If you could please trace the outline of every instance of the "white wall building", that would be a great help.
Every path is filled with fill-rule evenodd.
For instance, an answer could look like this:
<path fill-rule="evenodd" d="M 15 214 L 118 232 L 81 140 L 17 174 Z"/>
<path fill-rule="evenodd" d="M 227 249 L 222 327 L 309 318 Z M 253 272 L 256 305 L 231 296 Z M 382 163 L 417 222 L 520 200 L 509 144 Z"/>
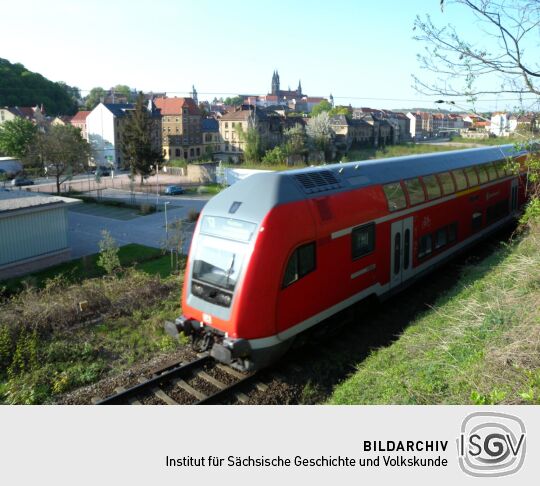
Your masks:
<path fill-rule="evenodd" d="M 493 134 L 497 136 L 509 136 L 511 132 L 513 132 L 509 122 L 509 115 L 506 113 L 499 112 L 501 113 L 494 113 L 491 117 L 491 121 L 489 131 Z"/>
<path fill-rule="evenodd" d="M 101 103 L 89 113 L 86 119 L 88 141 L 92 149 L 95 166 L 112 166 L 115 168 L 121 167 L 123 162 L 122 158 L 121 141 L 122 126 L 126 111 L 132 109 L 132 105 L 128 104 L 105 104 Z"/>

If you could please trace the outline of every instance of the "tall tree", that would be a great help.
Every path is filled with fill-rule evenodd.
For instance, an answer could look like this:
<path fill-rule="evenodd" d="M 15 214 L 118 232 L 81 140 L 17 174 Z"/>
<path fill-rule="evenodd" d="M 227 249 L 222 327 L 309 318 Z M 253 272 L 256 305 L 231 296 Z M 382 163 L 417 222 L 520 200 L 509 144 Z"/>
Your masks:
<path fill-rule="evenodd" d="M 324 152 L 326 160 L 329 160 L 334 133 L 331 127 L 329 113 L 325 111 L 317 116 L 309 119 L 306 130 L 309 140 L 311 146 L 314 150 Z"/>
<path fill-rule="evenodd" d="M 332 108 L 332 106 L 329 101 L 325 100 L 322 100 L 321 102 L 314 106 L 311 112 L 311 116 L 315 117 L 322 113 L 323 112 L 329 112 Z"/>
<path fill-rule="evenodd" d="M 125 85 L 118 84 L 113 88 L 115 95 L 119 95 L 126 98 L 127 102 L 132 102 L 134 101 L 134 97 L 132 89 L 129 86 Z"/>
<path fill-rule="evenodd" d="M 240 123 L 237 124 L 237 131 L 240 139 L 244 144 L 243 149 L 244 157 L 247 162 L 256 163 L 260 162 L 264 152 L 263 142 L 260 135 L 256 121 L 249 120 L 248 123 L 248 127 L 245 131 Z"/>
<path fill-rule="evenodd" d="M 89 94 L 85 97 L 85 106 L 86 110 L 92 110 L 100 103 L 102 99 L 104 99 L 107 94 L 106 90 L 101 87 L 95 87 L 90 90 Z"/>
<path fill-rule="evenodd" d="M 435 81 L 429 81 L 414 77 L 418 91 L 427 94 L 438 94 L 446 96 L 467 96 L 472 97 L 483 94 L 513 93 L 518 94 L 530 93 L 540 95 L 540 73 L 537 48 L 539 40 L 540 14 L 540 5 L 538 0 L 440 0 L 442 10 L 451 5 L 460 7 L 460 12 L 474 21 L 475 31 L 458 32 L 453 25 L 436 26 L 429 16 L 416 18 L 414 27 L 419 33 L 414 38 L 425 45 L 425 53 L 418 56 L 421 67 L 439 76 Z M 481 31 L 480 42 L 477 30 Z"/>
<path fill-rule="evenodd" d="M 285 142 L 285 150 L 287 155 L 296 156 L 305 156 L 307 149 L 307 142 L 306 133 L 304 127 L 300 124 L 298 122 L 295 126 L 285 130 L 284 132 Z"/>
<path fill-rule="evenodd" d="M 129 165 L 132 176 L 136 174 L 140 175 L 141 186 L 145 176 L 148 176 L 158 164 L 162 162 L 163 158 L 161 152 L 152 143 L 153 120 L 151 115 L 145 106 L 143 92 L 138 95 L 134 110 L 127 112 L 127 120 L 123 130 L 122 147 L 125 158 Z"/>
<path fill-rule="evenodd" d="M 60 193 L 61 184 L 69 180 L 76 174 L 81 173 L 87 170 L 91 150 L 87 141 L 83 138 L 79 129 L 70 125 L 52 125 L 44 132 L 38 132 L 23 158 L 25 165 L 41 167 L 49 175 L 55 177 L 57 193 Z"/>
<path fill-rule="evenodd" d="M 36 125 L 29 120 L 17 116 L 14 120 L 8 120 L 0 125 L 0 152 L 8 156 L 22 158 L 35 138 L 37 131 Z"/>

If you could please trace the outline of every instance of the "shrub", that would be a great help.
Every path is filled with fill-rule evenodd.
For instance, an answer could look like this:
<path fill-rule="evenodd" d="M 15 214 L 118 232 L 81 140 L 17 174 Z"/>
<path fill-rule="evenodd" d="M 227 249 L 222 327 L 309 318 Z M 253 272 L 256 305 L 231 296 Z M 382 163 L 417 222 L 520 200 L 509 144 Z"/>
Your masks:
<path fill-rule="evenodd" d="M 118 245 L 107 230 L 102 230 L 102 239 L 99 243 L 99 256 L 97 261 L 97 265 L 105 270 L 107 274 L 113 274 L 116 270 L 120 268 L 120 262 L 118 254 Z"/>
<path fill-rule="evenodd" d="M 200 213 L 193 208 L 190 208 L 189 212 L 188 210 L 187 220 L 190 222 L 195 222 L 198 220 Z"/>

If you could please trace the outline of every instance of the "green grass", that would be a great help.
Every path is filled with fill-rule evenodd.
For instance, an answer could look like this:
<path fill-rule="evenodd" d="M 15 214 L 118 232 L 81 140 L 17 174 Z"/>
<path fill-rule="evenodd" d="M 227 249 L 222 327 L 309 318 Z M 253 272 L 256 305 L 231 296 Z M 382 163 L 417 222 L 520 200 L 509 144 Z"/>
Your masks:
<path fill-rule="evenodd" d="M 374 149 L 376 148 L 370 148 L 351 150 L 347 155 L 347 160 L 352 161 L 356 161 L 403 156 L 430 153 L 443 152 L 455 150 L 459 150 L 459 147 L 442 145 L 424 144 L 418 144 L 406 143 L 408 144 L 394 145 L 390 145 L 384 148 Z"/>
<path fill-rule="evenodd" d="M 97 266 L 98 253 L 78 259 L 69 261 L 46 269 L 27 276 L 9 279 L 0 282 L 0 288 L 5 287 L 6 293 L 11 294 L 18 292 L 27 285 L 35 286 L 40 288 L 44 286 L 47 281 L 60 275 L 72 282 L 77 282 L 87 278 L 102 276 L 105 270 Z M 166 260 L 161 250 L 137 244 L 129 244 L 119 248 L 119 256 L 120 262 L 123 267 L 129 267 L 139 263 L 139 268 L 143 263 L 153 263 L 153 260 Z M 170 268 L 168 273 L 165 273 L 164 268 L 155 264 L 156 272 L 163 276 L 170 274 Z M 150 273 L 153 267 L 147 264 L 145 272 Z"/>
<path fill-rule="evenodd" d="M 480 264 L 467 270 L 457 285 L 440 298 L 433 308 L 414 321 L 392 345 L 375 351 L 357 367 L 356 373 L 336 387 L 328 403 L 337 404 L 453 404 L 540 403 L 540 227 L 537 223 L 522 241 L 513 243 L 490 256 Z"/>
<path fill-rule="evenodd" d="M 482 145 L 493 146 L 511 144 L 520 144 L 526 142 L 530 137 L 518 137 L 492 137 L 485 139 L 474 139 L 462 137 L 452 137 L 451 141 L 457 143 L 478 144 Z"/>

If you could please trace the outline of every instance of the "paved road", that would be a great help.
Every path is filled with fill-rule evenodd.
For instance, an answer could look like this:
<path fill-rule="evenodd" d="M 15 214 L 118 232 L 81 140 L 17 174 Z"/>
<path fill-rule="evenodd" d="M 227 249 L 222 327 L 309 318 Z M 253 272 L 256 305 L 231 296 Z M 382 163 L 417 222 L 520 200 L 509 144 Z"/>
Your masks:
<path fill-rule="evenodd" d="M 165 213 L 161 212 L 128 220 L 114 219 L 93 214 L 69 211 L 68 215 L 69 225 L 69 240 L 72 251 L 72 258 L 78 258 L 85 255 L 96 253 L 99 249 L 98 243 L 102 239 L 101 230 L 108 230 L 120 246 L 130 243 L 136 243 L 157 248 L 161 248 L 166 236 L 165 229 Z M 210 197 L 200 197 L 194 198 L 174 196 L 175 204 L 168 205 L 167 216 L 169 223 L 174 220 L 186 218 L 190 208 L 200 212 Z M 187 253 L 191 241 L 192 229 L 185 225 L 186 232 L 183 250 Z"/>

